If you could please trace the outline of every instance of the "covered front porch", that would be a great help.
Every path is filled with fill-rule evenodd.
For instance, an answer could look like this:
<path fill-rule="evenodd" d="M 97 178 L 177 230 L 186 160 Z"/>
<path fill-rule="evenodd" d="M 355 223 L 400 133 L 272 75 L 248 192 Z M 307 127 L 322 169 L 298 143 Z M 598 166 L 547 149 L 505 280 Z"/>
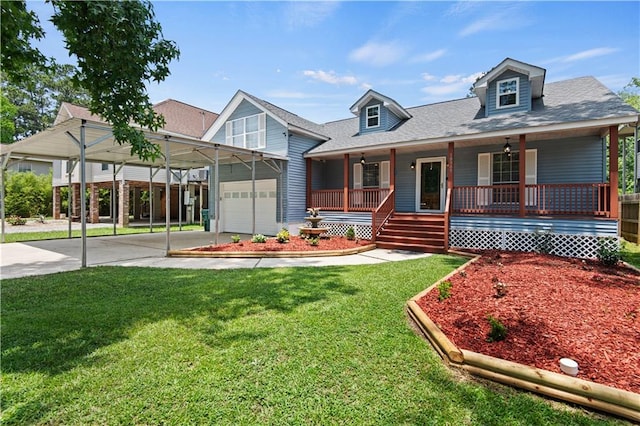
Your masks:
<path fill-rule="evenodd" d="M 400 213 L 443 216 L 445 224 L 444 234 L 447 248 L 452 217 L 472 217 L 499 218 L 505 225 L 511 219 L 534 219 L 546 223 L 539 229 L 554 229 L 553 221 L 583 221 L 606 220 L 616 222 L 618 215 L 618 163 L 612 159 L 618 159 L 618 126 L 609 126 L 568 136 L 548 134 L 517 135 L 514 141 L 506 135 L 483 140 L 461 140 L 348 153 L 343 153 L 341 158 L 307 158 L 307 206 L 321 209 L 331 215 L 340 214 L 344 223 L 350 214 L 359 213 L 358 220 L 362 221 L 362 214 L 370 215 L 371 238 L 375 242 L 391 217 Z M 364 167 L 375 162 L 380 169 L 377 187 L 365 185 Z M 508 159 L 502 167 L 512 166 L 508 171 L 510 177 L 498 183 L 494 182 L 503 170 L 496 170 L 496 160 L 503 156 Z M 573 159 L 574 165 L 566 160 L 585 145 L 591 144 L 589 161 Z M 607 168 L 604 163 L 605 145 L 609 159 Z M 603 138 L 608 134 L 611 141 L 607 144 Z M 594 164 L 582 166 L 580 161 Z"/>

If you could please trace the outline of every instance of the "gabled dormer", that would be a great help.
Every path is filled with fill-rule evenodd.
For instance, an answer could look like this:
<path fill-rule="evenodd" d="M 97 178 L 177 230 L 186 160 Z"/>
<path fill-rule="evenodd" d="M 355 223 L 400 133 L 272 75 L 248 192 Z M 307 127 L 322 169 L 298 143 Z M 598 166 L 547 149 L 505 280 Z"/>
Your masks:
<path fill-rule="evenodd" d="M 368 90 L 350 109 L 353 114 L 359 117 L 359 134 L 388 131 L 394 128 L 401 122 L 410 118 L 410 114 L 394 100 L 379 93 L 372 90 Z"/>
<path fill-rule="evenodd" d="M 473 90 L 480 100 L 481 106 L 485 108 L 485 117 L 502 113 L 511 112 L 532 111 L 532 100 L 543 97 L 544 82 L 546 70 L 542 68 L 507 58 L 478 80 L 474 85 Z"/>

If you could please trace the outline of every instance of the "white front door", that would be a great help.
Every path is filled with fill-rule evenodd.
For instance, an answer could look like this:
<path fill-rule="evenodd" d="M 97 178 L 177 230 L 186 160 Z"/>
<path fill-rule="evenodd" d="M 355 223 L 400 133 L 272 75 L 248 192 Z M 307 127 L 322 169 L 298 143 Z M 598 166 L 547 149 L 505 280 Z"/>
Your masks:
<path fill-rule="evenodd" d="M 253 214 L 252 181 L 236 181 L 234 182 L 224 182 L 220 184 L 221 189 L 220 212 L 220 224 L 221 232 L 252 234 L 253 226 Z M 276 185 L 276 179 L 268 179 L 255 181 L 256 190 L 255 209 L 256 233 L 267 235 L 275 235 L 278 231 L 276 217 L 277 198 Z"/>
<path fill-rule="evenodd" d="M 445 198 L 446 194 L 445 186 L 446 166 L 446 157 L 434 157 L 432 158 L 424 158 L 416 160 L 416 212 L 440 212 L 444 211 Z"/>

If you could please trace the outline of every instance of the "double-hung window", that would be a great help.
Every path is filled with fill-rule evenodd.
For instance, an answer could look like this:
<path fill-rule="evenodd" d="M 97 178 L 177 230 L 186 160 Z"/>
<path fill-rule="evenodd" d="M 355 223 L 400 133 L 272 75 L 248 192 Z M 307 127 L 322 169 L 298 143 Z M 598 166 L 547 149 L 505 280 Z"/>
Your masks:
<path fill-rule="evenodd" d="M 502 80 L 497 82 L 497 86 L 496 109 L 505 108 L 519 105 L 519 78 L 509 78 L 511 79 Z"/>
<path fill-rule="evenodd" d="M 362 188 L 378 188 L 380 185 L 380 165 L 377 161 L 372 163 L 366 163 L 362 165 Z"/>
<path fill-rule="evenodd" d="M 251 149 L 260 149 L 266 147 L 266 115 L 262 113 L 226 122 L 226 144 L 242 148 Z"/>
<path fill-rule="evenodd" d="M 366 128 L 372 128 L 380 126 L 380 105 L 374 105 L 366 108 Z"/>

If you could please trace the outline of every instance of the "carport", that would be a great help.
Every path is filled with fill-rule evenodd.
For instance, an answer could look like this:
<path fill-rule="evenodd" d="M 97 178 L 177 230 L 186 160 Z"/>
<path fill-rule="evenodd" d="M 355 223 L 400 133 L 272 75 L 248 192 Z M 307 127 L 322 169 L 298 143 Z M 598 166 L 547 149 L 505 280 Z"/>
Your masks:
<path fill-rule="evenodd" d="M 82 267 L 86 267 L 86 224 L 87 220 L 86 203 L 86 163 L 109 163 L 114 165 L 114 188 L 116 170 L 126 165 L 149 167 L 150 171 L 163 169 L 171 172 L 165 173 L 166 211 L 170 211 L 171 197 L 170 198 L 171 175 L 174 174 L 181 182 L 183 176 L 190 170 L 209 166 L 209 211 L 214 212 L 213 229 L 216 244 L 218 243 L 220 210 L 220 190 L 219 165 L 239 163 L 251 170 L 252 196 L 252 226 L 255 234 L 256 214 L 256 163 L 261 162 L 274 171 L 279 178 L 278 199 L 280 206 L 280 222 L 283 223 L 283 181 L 282 176 L 286 157 L 200 140 L 161 130 L 154 132 L 142 129 L 148 141 L 159 146 L 163 155 L 153 161 L 145 161 L 131 153 L 131 145 L 127 144 L 120 145 L 115 142 L 111 127 L 108 123 L 76 118 L 71 118 L 35 135 L 13 144 L 0 146 L 1 171 L 0 176 L 0 213 L 2 242 L 5 241 L 4 175 L 9 162 L 33 159 L 58 160 L 65 160 L 80 168 L 80 192 L 82 247 Z M 170 215 L 166 214 L 166 254 L 171 248 Z"/>

